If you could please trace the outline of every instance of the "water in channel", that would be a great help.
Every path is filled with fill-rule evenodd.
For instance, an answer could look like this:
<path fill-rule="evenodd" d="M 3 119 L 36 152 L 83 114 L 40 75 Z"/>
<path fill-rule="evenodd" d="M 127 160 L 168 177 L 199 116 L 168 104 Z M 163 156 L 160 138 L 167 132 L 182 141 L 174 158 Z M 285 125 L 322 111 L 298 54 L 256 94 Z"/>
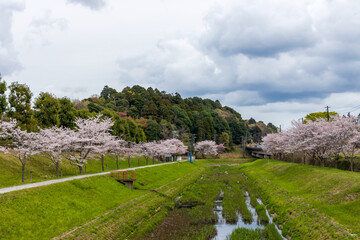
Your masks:
<path fill-rule="evenodd" d="M 226 223 L 225 219 L 222 215 L 223 207 L 222 205 L 224 192 L 222 190 L 219 197 L 215 202 L 214 212 L 218 218 L 218 222 L 214 225 L 217 231 L 217 235 L 212 240 L 226 240 L 229 235 L 237 228 L 264 229 L 264 225 L 260 224 L 260 221 L 256 212 L 255 208 L 251 206 L 249 193 L 245 190 L 245 200 L 247 207 L 250 211 L 254 220 L 250 223 L 246 223 L 243 221 L 240 213 L 237 214 L 238 219 L 236 224 L 232 224 Z M 273 223 L 273 220 L 266 208 L 266 213 L 269 218 L 269 224 Z M 277 230 L 281 236 L 281 229 L 280 231 L 276 225 L 275 226 Z M 256 200 L 260 203 L 258 204 L 263 204 L 260 199 Z"/>

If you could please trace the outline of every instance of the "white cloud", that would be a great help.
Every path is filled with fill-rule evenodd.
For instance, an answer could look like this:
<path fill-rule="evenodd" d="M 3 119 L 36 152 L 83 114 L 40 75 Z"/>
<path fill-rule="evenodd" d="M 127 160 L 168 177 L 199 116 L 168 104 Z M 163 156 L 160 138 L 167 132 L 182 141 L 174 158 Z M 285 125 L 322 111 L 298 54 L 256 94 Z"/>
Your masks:
<path fill-rule="evenodd" d="M 250 106 L 264 104 L 265 100 L 260 96 L 258 92 L 254 91 L 247 91 L 238 90 L 234 91 L 220 93 L 210 94 L 206 94 L 200 97 L 214 99 L 214 100 L 218 100 L 223 104 L 221 105 L 234 106 Z"/>
<path fill-rule="evenodd" d="M 20 70 L 22 67 L 18 59 L 18 55 L 16 50 L 13 44 L 12 32 L 11 31 L 12 24 L 12 20 L 14 12 L 21 11 L 24 9 L 24 2 L 15 0 L 13 1 L 6 0 L 2 0 L 0 3 L 0 74 L 7 75 L 12 74 L 15 70 Z"/>
<path fill-rule="evenodd" d="M 219 89 L 219 80 L 223 77 L 222 70 L 210 57 L 204 54 L 196 48 L 186 39 L 178 39 L 176 40 L 162 41 L 158 43 L 156 48 L 152 51 L 144 55 L 131 59 L 119 60 L 120 74 L 120 80 L 135 84 L 155 85 L 162 89 L 174 92 L 180 89 L 184 92 L 205 91 L 213 91 Z"/>
<path fill-rule="evenodd" d="M 70 3 L 73 3 L 82 5 L 89 8 L 93 10 L 98 10 L 103 8 L 106 4 L 107 3 L 103 0 L 66 0 Z"/>
<path fill-rule="evenodd" d="M 52 12 L 50 9 L 46 9 L 41 17 L 33 17 L 28 27 L 28 31 L 25 36 L 26 42 L 30 45 L 38 43 L 45 46 L 51 44 L 51 42 L 48 37 L 48 33 L 52 31 L 64 31 L 67 29 L 68 25 L 68 21 L 64 18 L 56 18 L 52 16 Z"/>
<path fill-rule="evenodd" d="M 225 55 L 231 55 L 242 54 L 252 56 L 262 56 L 269 57 L 283 52 L 287 52 L 296 49 L 308 48 L 315 45 L 318 39 L 312 25 L 312 20 L 307 10 L 307 5 L 304 1 L 296 2 L 286 0 L 282 1 L 256 0 L 246 0 L 242 1 L 233 1 L 229 4 L 216 6 L 210 11 L 205 20 L 205 31 L 201 39 L 204 46 L 210 49 L 215 49 Z"/>
<path fill-rule="evenodd" d="M 360 16 L 357 12 L 360 7 L 360 1 L 342 0 L 306 0 L 302 1 L 274 0 L 202 0 L 194 1 L 156 0 L 152 1 L 136 0 L 132 1 L 98 0 L 27 1 L 26 8 L 23 1 L 0 0 L 0 71 L 10 81 L 25 81 L 36 93 L 46 90 L 52 91 L 60 96 L 66 95 L 83 98 L 99 92 L 105 84 L 118 89 L 135 84 L 154 87 L 171 92 L 178 92 L 185 96 L 202 96 L 216 98 L 237 109 L 246 117 L 254 117 L 258 120 L 288 122 L 293 118 L 298 118 L 311 111 L 320 111 L 328 104 L 335 110 L 335 101 L 346 102 L 343 107 L 355 105 L 345 99 L 354 97 L 349 92 L 356 94 L 360 89 L 360 42 Z M 79 6 L 102 11 L 90 11 Z"/>

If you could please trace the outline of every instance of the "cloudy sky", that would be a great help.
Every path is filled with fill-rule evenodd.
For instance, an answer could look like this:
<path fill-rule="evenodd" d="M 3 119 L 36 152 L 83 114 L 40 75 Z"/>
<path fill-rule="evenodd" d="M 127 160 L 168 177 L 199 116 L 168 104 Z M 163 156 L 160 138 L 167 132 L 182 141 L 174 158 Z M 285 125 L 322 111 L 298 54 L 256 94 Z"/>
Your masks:
<path fill-rule="evenodd" d="M 126 86 L 137 84 L 147 87 L 151 86 L 169 92 L 178 92 L 184 97 L 197 96 L 218 99 L 224 104 L 236 109 L 245 117 L 289 127 L 291 120 L 297 120 L 310 112 L 325 110 L 325 106 L 331 106 L 330 110 L 344 114 L 350 112 L 357 115 L 360 111 L 360 1 L 348 0 L 195 0 L 55 0 L 0 0 L 0 73 L 7 83 L 15 81 L 28 84 L 36 97 L 40 91 L 48 91 L 59 97 L 66 96 L 81 99 L 101 92 L 105 84 L 119 90 Z"/>

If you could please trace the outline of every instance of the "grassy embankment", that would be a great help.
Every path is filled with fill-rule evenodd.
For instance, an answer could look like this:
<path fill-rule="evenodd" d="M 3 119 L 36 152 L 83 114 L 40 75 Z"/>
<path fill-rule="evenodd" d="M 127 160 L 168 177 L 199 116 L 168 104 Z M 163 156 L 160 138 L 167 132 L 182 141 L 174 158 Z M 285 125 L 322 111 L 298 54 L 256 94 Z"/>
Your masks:
<path fill-rule="evenodd" d="M 273 160 L 258 160 L 238 167 L 248 177 L 247 184 L 256 187 L 257 194 L 261 197 L 268 208 L 274 215 L 275 221 L 281 225 L 284 235 L 291 236 L 291 239 L 360 239 L 360 174 L 353 172 L 289 163 Z"/>
<path fill-rule="evenodd" d="M 56 178 L 56 172 L 55 167 L 50 160 L 40 156 L 34 155 L 26 165 L 26 179 L 24 184 L 33 182 L 37 182 Z M 21 181 L 21 164 L 19 160 L 11 156 L 0 153 L 0 188 L 18 185 L 23 184 Z M 67 177 L 77 175 L 79 174 L 78 166 L 70 165 L 68 161 L 66 160 L 59 164 L 62 171 L 62 177 Z M 101 160 L 88 160 L 88 164 L 86 164 L 86 174 L 101 172 L 102 171 Z M 110 156 L 106 156 L 104 161 L 105 165 L 105 171 L 109 171 L 117 169 L 115 157 Z M 140 159 L 140 163 L 136 158 L 131 159 L 131 167 L 134 167 L 146 165 L 146 160 L 143 158 Z M 119 168 L 121 169 L 128 168 L 128 162 L 123 160 L 119 160 Z M 32 181 L 30 181 L 30 171 L 32 171 Z M 152 164 L 153 160 L 149 160 L 148 164 Z M 85 175 L 85 168 L 84 173 Z"/>
<path fill-rule="evenodd" d="M 154 228 L 156 223 L 171 209 L 174 198 L 182 192 L 184 188 L 196 180 L 205 169 L 189 163 L 177 163 L 153 168 L 140 169 L 136 171 L 137 177 L 134 187 L 139 189 L 158 190 L 154 192 L 141 190 L 130 190 L 108 176 L 101 176 L 88 178 L 50 185 L 45 187 L 36 188 L 0 195 L 0 239 L 48 239 L 60 235 L 65 239 L 132 239 L 133 233 L 140 234 Z"/>

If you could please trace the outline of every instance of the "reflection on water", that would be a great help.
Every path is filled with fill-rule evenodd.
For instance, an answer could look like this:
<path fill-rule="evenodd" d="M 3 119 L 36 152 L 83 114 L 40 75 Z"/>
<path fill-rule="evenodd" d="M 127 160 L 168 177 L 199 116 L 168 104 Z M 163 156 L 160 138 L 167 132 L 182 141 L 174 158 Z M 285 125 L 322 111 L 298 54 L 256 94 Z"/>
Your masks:
<path fill-rule="evenodd" d="M 249 193 L 245 190 L 245 200 L 246 204 L 252 215 L 253 221 L 250 223 L 246 223 L 243 221 L 240 213 L 237 213 L 238 219 L 236 224 L 232 224 L 226 223 L 226 219 L 222 217 L 223 205 L 222 207 L 224 191 L 221 191 L 219 197 L 215 202 L 214 212 L 218 218 L 218 222 L 214 225 L 217 231 L 217 235 L 212 240 L 226 240 L 226 237 L 230 235 L 236 228 L 263 229 L 264 225 L 260 224 L 260 220 L 256 212 L 255 208 L 251 206 Z M 269 218 L 270 223 L 274 222 L 272 218 L 266 208 L 266 213 Z M 275 224 L 275 226 L 281 236 L 281 231 L 280 231 Z M 256 200 L 261 204 L 263 204 L 260 199 Z"/>

